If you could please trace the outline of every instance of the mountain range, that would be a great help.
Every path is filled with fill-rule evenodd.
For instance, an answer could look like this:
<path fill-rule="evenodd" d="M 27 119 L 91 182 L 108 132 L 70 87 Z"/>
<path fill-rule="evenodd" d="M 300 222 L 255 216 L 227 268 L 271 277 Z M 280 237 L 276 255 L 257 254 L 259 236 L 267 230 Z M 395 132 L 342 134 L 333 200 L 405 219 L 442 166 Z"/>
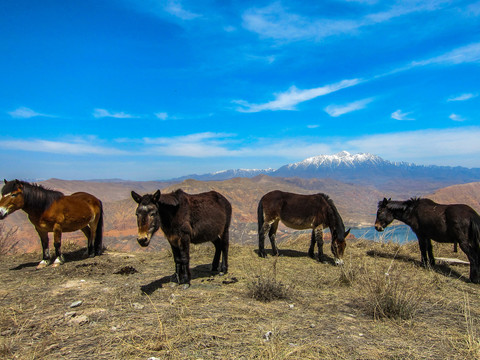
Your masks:
<path fill-rule="evenodd" d="M 383 159 L 376 155 L 365 153 L 353 154 L 343 151 L 333 155 L 321 155 L 308 158 L 302 161 L 282 166 L 277 169 L 245 169 L 227 170 L 200 175 L 194 174 L 175 179 L 177 181 L 188 179 L 193 179 L 205 181 L 224 180 L 236 177 L 244 177 L 251 178 L 261 174 L 277 177 L 291 178 L 296 177 L 307 179 L 314 178 L 329 178 L 347 183 L 362 185 L 370 185 L 382 190 L 390 190 L 396 187 L 414 183 L 428 183 L 427 190 L 433 191 L 443 186 L 480 181 L 480 168 L 471 169 L 463 167 L 439 166 L 431 165 L 427 166 L 404 162 L 394 162 Z"/>

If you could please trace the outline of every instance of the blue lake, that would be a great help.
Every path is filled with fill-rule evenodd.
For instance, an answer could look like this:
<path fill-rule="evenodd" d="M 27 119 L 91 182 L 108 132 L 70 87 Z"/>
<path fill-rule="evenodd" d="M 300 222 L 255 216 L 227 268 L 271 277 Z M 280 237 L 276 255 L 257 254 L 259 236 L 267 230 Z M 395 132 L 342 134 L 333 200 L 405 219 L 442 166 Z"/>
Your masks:
<path fill-rule="evenodd" d="M 402 243 L 410 241 L 417 241 L 416 235 L 412 231 L 409 226 L 405 225 L 388 226 L 383 232 L 377 232 L 374 227 L 356 228 L 352 228 L 351 232 L 356 238 L 360 239 L 360 238 L 364 239 L 377 241 L 382 242 L 393 242 Z"/>

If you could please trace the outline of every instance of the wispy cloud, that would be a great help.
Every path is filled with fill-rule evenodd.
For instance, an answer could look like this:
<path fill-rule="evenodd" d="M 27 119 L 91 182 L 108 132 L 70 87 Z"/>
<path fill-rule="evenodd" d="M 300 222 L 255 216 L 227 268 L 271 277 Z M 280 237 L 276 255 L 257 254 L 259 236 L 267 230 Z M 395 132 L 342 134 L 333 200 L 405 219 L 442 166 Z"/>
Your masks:
<path fill-rule="evenodd" d="M 395 18 L 418 12 L 433 11 L 438 10 L 450 2 L 446 0 L 427 0 L 425 1 L 402 1 L 395 4 L 385 11 L 372 13 L 366 15 L 355 19 L 341 18 L 314 18 L 296 14 L 289 9 L 286 9 L 280 2 L 276 2 L 268 6 L 261 8 L 252 8 L 245 11 L 242 17 L 244 27 L 248 30 L 257 33 L 263 37 L 278 40 L 287 41 L 310 40 L 320 40 L 333 35 L 353 34 L 361 28 L 385 22 Z"/>
<path fill-rule="evenodd" d="M 44 113 L 39 113 L 29 108 L 25 107 L 20 107 L 13 111 L 7 113 L 12 117 L 15 118 L 23 118 L 23 119 L 35 117 L 54 117 L 53 115 L 43 114 Z"/>
<path fill-rule="evenodd" d="M 101 109 L 97 108 L 98 109 L 94 109 L 93 115 L 95 118 L 99 118 L 108 117 L 121 119 L 132 118 L 136 118 L 139 116 L 136 116 L 122 112 L 111 112 L 105 109 Z"/>
<path fill-rule="evenodd" d="M 268 110 L 272 111 L 285 110 L 295 110 L 296 105 L 303 102 L 338 91 L 342 89 L 354 86 L 360 83 L 363 80 L 357 79 L 351 79 L 349 80 L 345 80 L 332 84 L 321 87 L 309 89 L 299 89 L 293 86 L 286 92 L 275 94 L 275 100 L 262 104 L 251 104 L 243 100 L 233 101 L 242 107 L 237 108 L 237 111 L 242 112 L 258 112 Z"/>
<path fill-rule="evenodd" d="M 35 139 L 31 140 L 0 140 L 0 148 L 10 150 L 40 152 L 66 155 L 126 155 L 127 153 L 118 149 L 95 145 L 87 141 L 77 140 L 71 142 L 63 141 L 55 141 L 39 139 Z"/>
<path fill-rule="evenodd" d="M 379 155 L 388 160 L 396 160 L 414 162 L 424 164 L 437 164 L 452 165 L 445 162 L 454 157 L 459 165 L 463 161 L 464 166 L 468 166 L 467 162 L 473 162 L 472 159 L 477 159 L 480 149 L 480 143 L 477 138 L 480 138 L 480 127 L 461 127 L 463 128 L 431 129 L 385 134 L 369 135 L 350 140 L 344 142 L 345 150 L 353 152 L 367 152 Z"/>
<path fill-rule="evenodd" d="M 401 109 L 397 110 L 391 114 L 391 118 L 401 121 L 410 121 L 415 120 L 414 118 L 410 117 L 411 112 L 403 112 Z"/>
<path fill-rule="evenodd" d="M 457 114 L 453 113 L 448 117 L 452 120 L 457 122 L 461 122 L 465 121 L 465 118 Z"/>
<path fill-rule="evenodd" d="M 456 65 L 468 63 L 480 63 L 480 42 L 477 42 L 460 47 L 452 50 L 443 54 L 434 57 L 419 61 L 415 61 L 411 63 L 408 67 L 414 68 L 415 67 L 430 65 Z"/>
<path fill-rule="evenodd" d="M 168 116 L 169 115 L 165 112 L 159 112 L 154 114 L 158 119 L 163 120 L 167 120 Z"/>
<path fill-rule="evenodd" d="M 324 110 L 331 116 L 333 117 L 337 117 L 348 113 L 366 108 L 366 106 L 374 100 L 373 98 L 368 98 L 366 99 L 360 100 L 346 104 L 342 105 L 331 105 L 327 106 Z"/>
<path fill-rule="evenodd" d="M 191 20 L 200 17 L 201 15 L 192 12 L 187 10 L 183 7 L 182 2 L 179 0 L 169 0 L 164 7 L 165 11 L 183 20 Z"/>
<path fill-rule="evenodd" d="M 447 101 L 451 102 L 454 101 L 464 101 L 469 100 L 478 96 L 478 94 L 468 93 L 464 93 L 466 94 L 457 95 L 459 96 L 454 96 L 448 99 Z"/>
<path fill-rule="evenodd" d="M 226 156 L 236 156 L 236 150 L 231 150 L 229 146 L 230 142 L 228 140 L 234 135 L 230 134 L 221 133 L 203 132 L 205 133 L 189 134 L 191 135 L 156 138 L 145 138 L 144 143 L 149 146 L 148 153 L 154 153 L 169 156 L 174 156 L 194 158 L 223 157 Z"/>

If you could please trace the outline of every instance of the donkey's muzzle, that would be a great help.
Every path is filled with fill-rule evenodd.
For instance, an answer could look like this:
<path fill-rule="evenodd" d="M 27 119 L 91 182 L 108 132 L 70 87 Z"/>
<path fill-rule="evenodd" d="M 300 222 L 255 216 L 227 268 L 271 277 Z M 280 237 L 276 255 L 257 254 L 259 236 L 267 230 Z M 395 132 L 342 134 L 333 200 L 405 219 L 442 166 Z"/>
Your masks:
<path fill-rule="evenodd" d="M 380 224 L 376 223 L 375 226 L 376 231 L 380 232 L 384 231 L 384 229 Z"/>
<path fill-rule="evenodd" d="M 150 241 L 149 239 L 145 237 L 146 238 L 138 238 L 137 240 L 140 246 L 145 247 L 147 247 L 148 246 Z"/>

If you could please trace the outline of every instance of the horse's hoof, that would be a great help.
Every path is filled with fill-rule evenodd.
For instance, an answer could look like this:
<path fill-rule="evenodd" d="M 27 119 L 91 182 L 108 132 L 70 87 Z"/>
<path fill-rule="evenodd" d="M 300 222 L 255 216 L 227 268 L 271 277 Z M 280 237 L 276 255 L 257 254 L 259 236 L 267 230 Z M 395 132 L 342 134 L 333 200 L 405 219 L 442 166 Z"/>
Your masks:
<path fill-rule="evenodd" d="M 52 265 L 52 267 L 57 267 L 63 264 L 64 262 L 58 258 L 57 257 Z"/>
<path fill-rule="evenodd" d="M 266 252 L 264 251 L 259 251 L 258 256 L 262 258 L 266 258 L 267 256 Z"/>
<path fill-rule="evenodd" d="M 36 270 L 39 270 L 44 268 L 48 266 L 49 264 L 50 263 L 45 260 L 43 260 L 36 266 Z"/>
<path fill-rule="evenodd" d="M 189 285 L 191 284 L 187 283 L 182 285 L 182 289 L 185 290 L 189 288 L 191 286 Z"/>

